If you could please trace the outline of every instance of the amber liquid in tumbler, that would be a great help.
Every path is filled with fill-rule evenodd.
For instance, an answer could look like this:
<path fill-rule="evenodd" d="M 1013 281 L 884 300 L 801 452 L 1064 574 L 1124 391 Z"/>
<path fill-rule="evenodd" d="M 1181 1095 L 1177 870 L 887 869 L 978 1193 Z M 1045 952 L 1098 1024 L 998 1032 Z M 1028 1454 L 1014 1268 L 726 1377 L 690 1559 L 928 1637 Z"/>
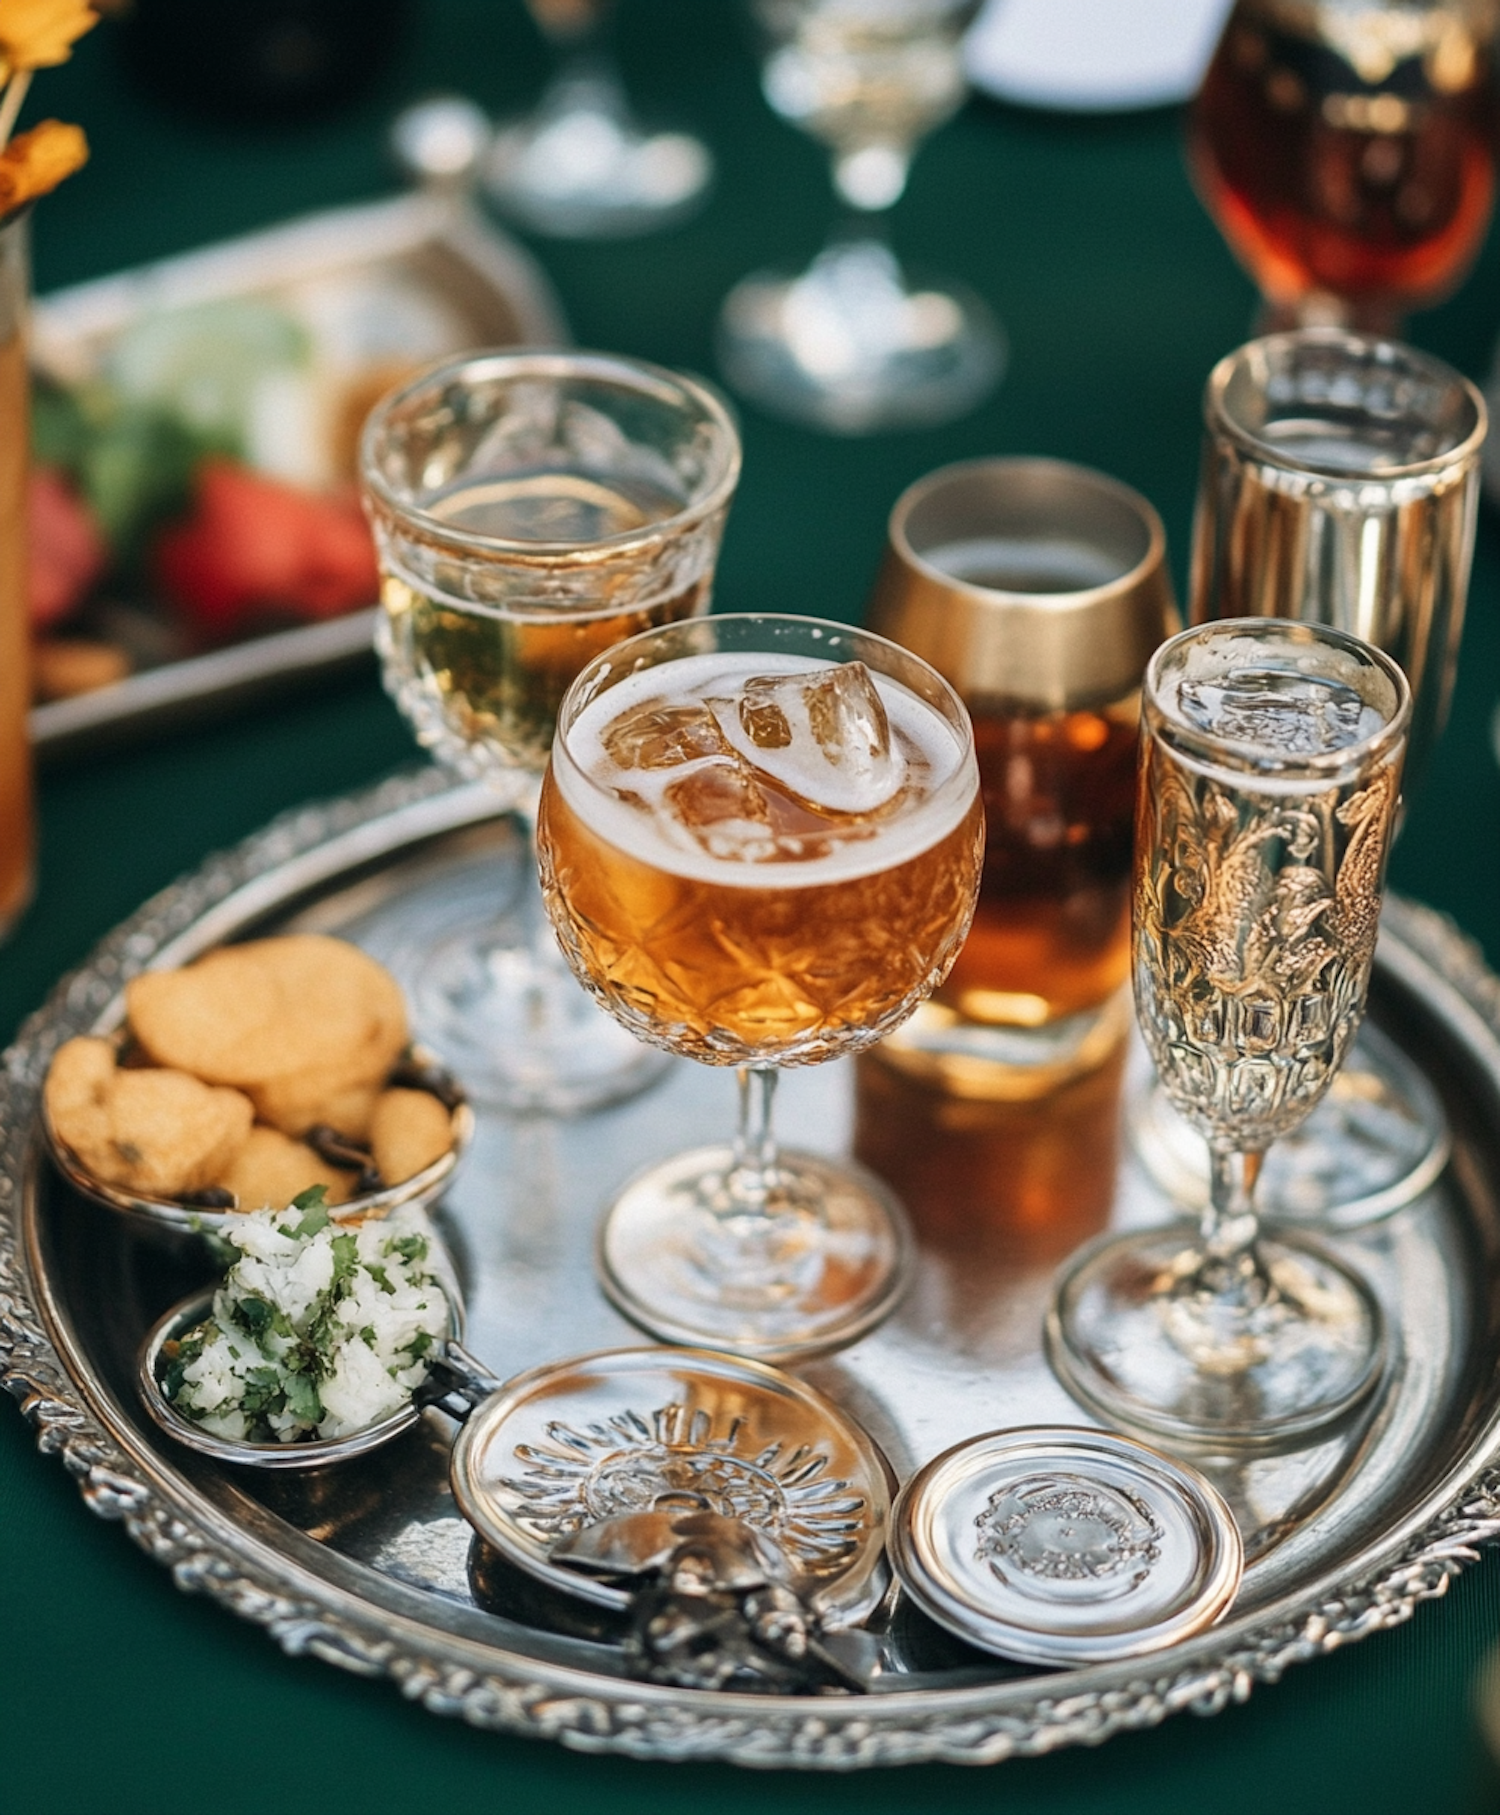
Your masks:
<path fill-rule="evenodd" d="M 1130 883 L 1138 730 L 1138 703 L 1133 699 L 1107 708 L 1053 713 L 978 706 L 972 712 L 986 823 L 986 849 L 978 907 L 970 934 L 936 1000 L 971 1021 L 993 1025 L 1038 1026 L 1096 1007 L 1125 982 L 1130 964 Z"/>
<path fill-rule="evenodd" d="M 1439 299 L 1457 285 L 1483 239 L 1494 192 L 1491 72 L 1488 54 L 1459 17 L 1439 12 L 1424 46 L 1413 47 L 1388 34 L 1410 14 L 1374 8 L 1354 19 L 1351 45 L 1293 31 L 1264 4 L 1241 0 L 1218 48 L 1192 112 L 1189 133 L 1191 163 L 1207 205 L 1235 252 L 1271 301 L 1289 308 L 1314 291 L 1345 300 L 1356 326 L 1392 327 L 1407 310 Z M 1360 57 L 1363 75 L 1341 52 Z"/>
<path fill-rule="evenodd" d="M 475 603 L 388 568 L 382 580 L 387 656 L 399 702 L 426 747 L 466 746 L 487 766 L 538 773 L 545 765 L 562 697 L 580 670 L 601 651 L 643 630 L 696 615 L 707 607 L 712 579 L 707 574 L 641 603 L 635 591 L 629 607 L 611 606 L 607 592 L 623 587 L 631 570 L 614 565 L 595 609 L 566 605 L 550 611 L 543 597 L 523 605 Z M 650 486 L 569 473 L 548 472 L 469 482 L 428 507 L 433 515 L 460 529 L 522 543 L 587 546 L 668 519 L 682 510 L 682 498 Z"/>
<path fill-rule="evenodd" d="M 0 440 L 0 936 L 26 906 L 32 888 L 34 851 L 30 750 L 27 731 L 29 669 L 27 627 L 26 503 L 28 387 L 24 340 L 18 332 L 0 347 L 0 421 L 14 425 L 14 432 Z"/>
<path fill-rule="evenodd" d="M 907 779 L 898 796 L 870 813 L 841 813 L 821 808 L 768 774 L 755 772 L 756 803 L 781 854 L 752 861 L 673 861 L 655 836 L 629 771 L 610 777 L 617 799 L 640 807 L 640 839 L 616 812 L 606 834 L 571 804 L 552 767 L 544 781 L 538 829 L 544 886 L 575 968 L 638 1033 L 706 1063 L 808 1064 L 873 1042 L 906 1016 L 950 963 L 967 924 L 977 879 L 982 832 L 982 807 L 972 799 L 958 818 L 935 823 L 930 843 L 909 829 L 944 776 L 930 776 L 924 750 L 906 745 Z M 952 735 L 940 720 L 933 727 L 940 747 L 953 748 Z M 670 707 L 664 697 L 664 729 L 670 734 Z"/>

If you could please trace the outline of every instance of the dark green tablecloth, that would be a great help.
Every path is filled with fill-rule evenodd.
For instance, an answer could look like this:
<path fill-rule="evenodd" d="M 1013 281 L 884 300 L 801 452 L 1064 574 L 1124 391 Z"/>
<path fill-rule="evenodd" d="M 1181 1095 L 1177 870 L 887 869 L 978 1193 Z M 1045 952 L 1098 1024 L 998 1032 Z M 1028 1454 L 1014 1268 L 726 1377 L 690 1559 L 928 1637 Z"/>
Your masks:
<path fill-rule="evenodd" d="M 1186 1716 L 1104 1747 L 977 1771 L 932 1767 L 832 1779 L 579 1758 L 554 1747 L 473 1732 L 405 1705 L 391 1689 L 282 1655 L 261 1632 L 174 1587 L 117 1529 L 91 1518 L 57 1462 L 37 1457 L 19 1416 L 0 1411 L 0 1792 L 7 1808 L 143 1815 L 189 1807 L 215 1815 L 574 1810 L 986 1808 L 1071 1815 L 1353 1808 L 1364 1814 L 1481 1809 L 1495 1800 L 1469 1711 L 1474 1672 L 1500 1628 L 1500 1564 L 1490 1558 L 1405 1627 L 1305 1668 L 1209 1722 Z M 1199 390 L 1211 362 L 1245 336 L 1253 298 L 1188 189 L 1172 114 L 1094 121 L 1041 117 L 976 103 L 925 148 L 893 224 L 902 251 L 979 287 L 1008 324 L 1011 372 L 990 404 L 949 429 L 844 444 L 745 415 L 746 473 L 724 550 L 719 603 L 856 617 L 874 570 L 886 509 L 904 484 L 942 461 L 985 452 L 1038 452 L 1091 462 L 1143 488 L 1164 513 L 1180 581 L 1195 477 Z M 399 102 L 437 86 L 460 86 L 499 111 L 534 94 L 543 57 L 514 0 L 427 0 L 398 73 L 355 115 L 279 134 L 182 126 L 128 89 L 102 29 L 67 70 L 41 73 L 32 107 L 85 122 L 95 147 L 92 165 L 37 211 L 37 279 L 42 290 L 321 206 L 385 192 L 384 125 Z M 175 875 L 295 801 L 357 786 L 411 757 L 408 734 L 371 679 L 323 690 L 177 740 L 48 775 L 42 789 L 42 883 L 36 906 L 0 958 L 0 1027 L 8 1032 L 108 928 Z M 768 115 L 745 42 L 724 0 L 633 0 L 624 9 L 624 50 L 641 100 L 704 131 L 721 158 L 711 208 L 678 233 L 620 245 L 539 247 L 581 342 L 711 370 L 710 323 L 724 290 L 749 267 L 810 257 L 833 213 L 820 152 Z M 1454 720 L 1398 850 L 1396 885 L 1447 909 L 1500 961 L 1500 782 L 1487 729 L 1500 684 L 1500 536 L 1483 522 Z M 1500 246 L 1493 244 L 1461 296 L 1414 324 L 1417 341 L 1482 376 L 1497 331 Z"/>

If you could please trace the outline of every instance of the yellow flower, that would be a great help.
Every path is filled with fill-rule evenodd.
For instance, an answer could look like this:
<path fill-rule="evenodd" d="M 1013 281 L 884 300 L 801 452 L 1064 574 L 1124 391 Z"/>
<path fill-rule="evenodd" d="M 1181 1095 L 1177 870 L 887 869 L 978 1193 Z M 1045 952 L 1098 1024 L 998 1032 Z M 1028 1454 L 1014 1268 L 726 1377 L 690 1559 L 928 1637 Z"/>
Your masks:
<path fill-rule="evenodd" d="M 85 135 L 78 126 L 47 119 L 11 141 L 0 155 L 0 218 L 52 189 L 86 162 L 89 153 Z"/>
<path fill-rule="evenodd" d="M 61 64 L 69 58 L 74 41 L 96 24 L 98 16 L 87 0 L 0 0 L 0 80 L 8 80 L 14 72 Z"/>

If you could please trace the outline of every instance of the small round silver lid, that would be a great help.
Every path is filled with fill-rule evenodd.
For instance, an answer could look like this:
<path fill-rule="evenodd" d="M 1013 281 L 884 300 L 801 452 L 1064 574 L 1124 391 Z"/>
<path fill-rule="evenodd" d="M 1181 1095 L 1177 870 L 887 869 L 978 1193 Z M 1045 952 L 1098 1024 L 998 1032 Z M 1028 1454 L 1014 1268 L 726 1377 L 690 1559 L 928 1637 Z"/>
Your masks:
<path fill-rule="evenodd" d="M 1243 1572 L 1243 1544 L 1226 1502 L 1196 1469 L 1134 1440 L 1095 1429 L 1038 1426 L 996 1431 L 966 1441 L 929 1462 L 904 1488 L 893 1514 L 889 1549 L 897 1576 L 919 1608 L 955 1635 L 984 1650 L 1031 1663 L 1060 1666 L 1111 1661 L 1153 1652 L 1208 1627 L 1229 1607 Z"/>
<path fill-rule="evenodd" d="M 890 1582 L 883 1555 L 893 1477 L 882 1453 L 864 1430 L 831 1401 L 796 1377 L 766 1365 L 707 1350 L 656 1347 L 608 1351 L 560 1361 L 517 1376 L 482 1404 L 458 1434 L 451 1461 L 451 1485 L 462 1514 L 507 1561 L 553 1588 L 611 1609 L 628 1606 L 628 1590 L 558 1560 L 558 1547 L 626 1514 L 710 1512 L 739 1521 L 778 1546 L 826 1623 L 841 1627 L 868 1616 Z"/>

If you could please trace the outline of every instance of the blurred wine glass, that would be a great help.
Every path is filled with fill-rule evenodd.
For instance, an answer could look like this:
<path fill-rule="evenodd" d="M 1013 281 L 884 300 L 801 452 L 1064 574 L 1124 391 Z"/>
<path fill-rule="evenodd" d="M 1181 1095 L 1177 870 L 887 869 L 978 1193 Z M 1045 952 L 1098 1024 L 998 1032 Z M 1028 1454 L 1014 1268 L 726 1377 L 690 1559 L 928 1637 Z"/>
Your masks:
<path fill-rule="evenodd" d="M 728 379 L 741 393 L 777 413 L 837 432 L 853 433 L 946 420 L 969 409 L 996 381 L 1004 362 L 1004 339 L 984 304 L 971 292 L 910 281 L 876 224 L 903 194 L 912 157 L 921 139 L 956 112 L 966 95 L 960 47 L 978 0 L 751 0 L 751 11 L 767 45 L 762 86 L 772 109 L 831 149 L 835 190 L 851 216 L 802 274 L 758 273 L 742 281 L 726 299 L 720 322 L 720 359 Z"/>
<path fill-rule="evenodd" d="M 1201 196 L 1232 249 L 1262 290 L 1266 326 L 1341 325 L 1392 333 L 1409 311 L 1438 301 L 1458 285 L 1480 247 L 1490 215 L 1494 185 L 1492 54 L 1496 14 L 1495 0 L 1237 0 L 1189 118 L 1189 156 Z"/>
<path fill-rule="evenodd" d="M 527 8 L 554 51 L 559 67 L 533 112 L 500 128 L 487 159 L 483 185 L 493 202 L 521 224 L 541 233 L 568 238 L 620 238 L 650 232 L 681 219 L 701 201 L 714 173 L 711 156 L 701 141 L 681 132 L 647 132 L 634 117 L 607 42 L 614 0 L 526 0 Z"/>

